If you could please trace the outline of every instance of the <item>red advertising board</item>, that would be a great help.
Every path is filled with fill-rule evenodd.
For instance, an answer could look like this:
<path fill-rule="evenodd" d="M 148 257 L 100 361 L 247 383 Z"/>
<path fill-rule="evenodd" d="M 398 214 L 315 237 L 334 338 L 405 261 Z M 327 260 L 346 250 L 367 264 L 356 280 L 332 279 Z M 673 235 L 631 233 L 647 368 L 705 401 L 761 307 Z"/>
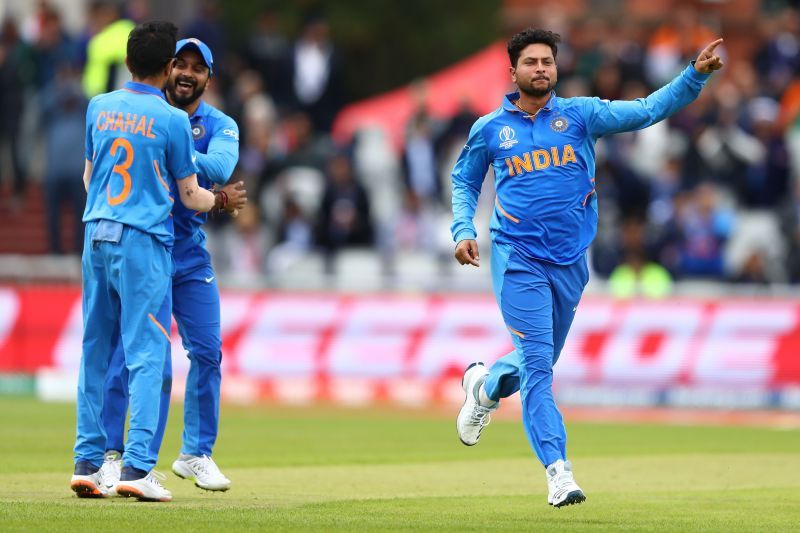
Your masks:
<path fill-rule="evenodd" d="M 490 362 L 511 350 L 511 341 L 491 295 L 468 296 L 458 295 L 407 296 L 394 294 L 365 295 L 223 292 L 222 299 L 223 368 L 228 384 L 236 384 L 239 393 L 283 397 L 311 398 L 336 396 L 338 388 L 354 397 L 392 396 L 399 390 L 410 393 L 426 384 L 459 377 L 465 365 L 475 360 Z M 636 301 L 623 302 L 588 296 L 580 305 L 566 346 L 556 367 L 556 387 L 676 388 L 717 387 L 766 390 L 800 386 L 800 301 L 770 299 L 743 299 Z M 0 372 L 34 373 L 44 368 L 69 373 L 77 369 L 81 351 L 82 320 L 79 289 L 75 287 L 0 287 Z M 188 363 L 173 323 L 173 358 L 176 376 L 185 375 Z"/>

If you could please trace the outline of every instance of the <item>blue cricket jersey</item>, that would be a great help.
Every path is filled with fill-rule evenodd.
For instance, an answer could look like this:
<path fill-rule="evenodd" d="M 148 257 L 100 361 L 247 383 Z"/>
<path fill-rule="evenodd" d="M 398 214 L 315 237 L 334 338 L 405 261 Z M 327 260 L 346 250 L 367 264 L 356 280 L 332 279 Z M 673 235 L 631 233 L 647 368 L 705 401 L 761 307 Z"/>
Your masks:
<path fill-rule="evenodd" d="M 198 171 L 193 161 L 194 153 L 189 122 L 185 112 L 174 108 L 167 103 L 158 89 L 142 83 L 128 82 L 123 89 L 96 96 L 90 101 L 87 111 L 85 157 L 93 163 L 83 220 L 87 222 L 104 219 L 122 223 L 153 235 L 166 246 L 171 246 L 174 237 L 168 222 L 175 198 L 173 194 L 175 180 L 187 177 Z"/>
<path fill-rule="evenodd" d="M 198 182 L 201 187 L 210 188 L 214 185 L 223 185 L 227 183 L 238 161 L 239 151 L 239 130 L 234 120 L 202 100 L 195 113 L 189 118 L 198 169 Z M 176 195 L 173 213 L 175 243 L 173 254 L 177 274 L 185 273 L 209 263 L 210 257 L 204 246 L 206 236 L 201 227 L 207 220 L 208 214 L 187 209 Z"/>
<path fill-rule="evenodd" d="M 527 115 L 513 104 L 519 97 L 519 93 L 507 94 L 501 107 L 476 121 L 452 173 L 452 205 L 454 220 L 451 230 L 454 241 L 477 238 L 473 219 L 483 180 L 490 165 L 494 169 L 496 194 L 495 208 L 490 227 L 492 240 L 511 245 L 527 256 L 562 265 L 571 264 L 581 258 L 596 235 L 598 217 L 595 190 L 595 141 L 605 135 L 644 128 L 670 116 L 695 99 L 710 76 L 696 71 L 692 63 L 671 82 L 645 98 L 629 101 L 611 101 L 585 97 L 561 98 L 553 93 L 545 106 L 534 116 Z"/>

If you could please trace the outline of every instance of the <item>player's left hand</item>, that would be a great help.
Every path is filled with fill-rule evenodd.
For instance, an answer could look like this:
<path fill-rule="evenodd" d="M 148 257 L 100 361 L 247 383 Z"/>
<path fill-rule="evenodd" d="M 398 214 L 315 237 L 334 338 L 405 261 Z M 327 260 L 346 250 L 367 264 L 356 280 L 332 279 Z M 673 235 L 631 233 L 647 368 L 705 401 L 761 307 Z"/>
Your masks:
<path fill-rule="evenodd" d="M 708 74 L 722 68 L 724 64 L 720 57 L 714 53 L 715 49 L 724 41 L 721 37 L 711 43 L 704 49 L 700 53 L 695 62 L 694 67 L 700 74 Z"/>
<path fill-rule="evenodd" d="M 247 202 L 247 199 L 244 181 L 237 181 L 239 182 L 225 185 L 218 190 L 226 192 L 227 198 L 227 203 L 223 209 L 234 217 L 238 216 L 239 209 L 243 208 Z"/>

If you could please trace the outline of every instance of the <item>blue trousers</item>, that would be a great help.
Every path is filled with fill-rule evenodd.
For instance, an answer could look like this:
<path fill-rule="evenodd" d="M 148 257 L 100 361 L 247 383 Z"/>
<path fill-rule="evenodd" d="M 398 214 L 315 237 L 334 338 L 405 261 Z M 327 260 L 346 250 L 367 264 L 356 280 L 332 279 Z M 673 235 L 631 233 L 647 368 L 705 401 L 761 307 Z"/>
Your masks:
<path fill-rule="evenodd" d="M 515 350 L 497 360 L 490 368 L 484 387 L 488 397 L 496 401 L 519 391 L 521 396 L 523 425 L 528 439 L 539 460 L 546 466 L 560 459 L 566 460 L 566 432 L 562 417 L 555 403 L 552 391 L 553 368 L 562 350 L 584 288 L 588 280 L 588 269 L 585 256 L 572 265 L 557 265 L 521 255 L 511 245 L 494 243 L 492 251 L 491 265 L 494 292 L 504 320 L 511 335 Z"/>
<path fill-rule="evenodd" d="M 170 342 L 165 329 L 171 312 L 169 297 L 173 265 L 171 255 L 166 247 L 149 234 L 119 223 L 101 221 L 86 223 L 82 265 L 83 286 L 82 297 L 84 328 L 77 400 L 77 436 L 74 450 L 76 461 L 86 460 L 98 467 L 102 465 L 107 437 L 101 414 L 104 409 L 104 382 L 115 347 L 120 343 L 125 351 L 121 364 L 128 377 L 126 381 L 130 394 L 130 421 L 127 446 L 123 457 L 126 465 L 146 471 L 152 470 L 158 460 L 152 444 L 159 422 L 159 398 L 163 380 L 163 368 Z"/>
<path fill-rule="evenodd" d="M 190 357 L 190 370 L 187 378 L 184 408 L 184 428 L 181 453 L 195 455 L 211 455 L 218 433 L 221 370 L 220 299 L 215 276 L 210 264 L 186 273 L 178 273 L 172 280 L 172 312 L 177 322 L 184 346 Z M 105 449 L 124 450 L 124 424 L 128 398 L 126 386 L 127 380 L 125 365 L 119 363 L 124 357 L 122 348 L 118 347 L 112 359 L 112 365 L 106 380 L 106 407 L 103 412 L 103 421 L 108 437 Z M 162 441 L 167 419 L 171 387 L 164 387 L 161 394 L 158 427 L 152 444 L 157 453 Z M 172 383 L 171 361 L 168 357 L 163 369 L 164 383 Z"/>

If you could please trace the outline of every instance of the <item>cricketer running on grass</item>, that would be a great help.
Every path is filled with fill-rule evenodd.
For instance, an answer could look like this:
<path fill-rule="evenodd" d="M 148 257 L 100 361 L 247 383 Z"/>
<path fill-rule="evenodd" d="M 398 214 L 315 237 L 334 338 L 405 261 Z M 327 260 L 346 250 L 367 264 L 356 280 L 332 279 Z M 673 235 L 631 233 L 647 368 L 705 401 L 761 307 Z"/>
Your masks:
<path fill-rule="evenodd" d="M 566 431 L 552 394 L 553 366 L 559 357 L 589 275 L 585 253 L 596 234 L 598 214 L 595 192 L 595 142 L 599 137 L 644 128 L 668 117 L 696 99 L 711 73 L 724 65 L 714 51 L 723 39 L 712 42 L 671 82 L 647 97 L 633 101 L 609 101 L 596 98 L 559 98 L 553 90 L 557 80 L 557 33 L 531 28 L 516 35 L 508 42 L 511 78 L 520 91 L 506 95 L 499 108 L 475 122 L 452 174 L 453 239 L 457 244 L 455 258 L 463 265 L 479 266 L 479 255 L 473 218 L 482 183 L 490 165 L 495 173 L 496 201 L 490 228 L 492 243 L 491 267 L 494 292 L 515 349 L 486 369 L 482 363 L 473 363 L 465 372 L 462 383 L 466 398 L 457 420 L 458 435 L 465 445 L 475 445 L 500 400 L 520 390 L 524 425 L 529 442 L 546 470 L 549 504 L 557 507 L 585 501 L 585 496 L 574 480 L 571 464 L 566 459 Z"/>
<path fill-rule="evenodd" d="M 199 487 L 208 490 L 228 490 L 231 483 L 211 458 L 218 431 L 221 373 L 220 296 L 209 253 L 205 248 L 206 235 L 201 228 L 208 216 L 177 201 L 172 211 L 174 224 L 175 244 L 173 250 L 175 269 L 172 281 L 172 311 L 190 360 L 184 403 L 184 427 L 180 456 L 172 463 L 173 472 L 180 477 L 194 480 Z M 239 147 L 239 130 L 234 120 L 201 99 L 212 75 L 214 66 L 212 53 L 208 46 L 198 39 L 191 38 L 178 41 L 175 52 L 176 62 L 166 86 L 166 96 L 169 103 L 188 114 L 194 145 L 199 187 L 221 186 L 227 210 L 232 211 L 244 206 L 246 198 L 242 182 L 226 185 L 238 161 Z M 123 433 L 128 400 L 128 374 L 121 345 L 115 351 L 106 381 L 105 400 L 102 416 L 107 436 L 105 460 L 103 467 L 104 479 L 110 495 L 114 495 L 113 487 L 120 474 L 122 452 L 125 448 Z M 159 421 L 151 446 L 156 453 L 162 441 L 167 419 L 172 377 L 171 358 L 166 355 Z"/>
<path fill-rule="evenodd" d="M 152 471 L 157 461 L 157 450 L 151 445 L 158 426 L 162 371 L 170 343 L 165 329 L 169 324 L 173 234 L 168 222 L 173 207 L 175 187 L 184 206 L 204 213 L 215 206 L 214 194 L 198 186 L 189 120 L 186 113 L 167 104 L 161 92 L 172 70 L 177 28 L 167 21 L 138 24 L 128 37 L 126 64 L 133 78 L 123 89 L 94 97 L 87 108 L 84 183 L 88 194 L 83 220 L 86 224 L 82 261 L 84 330 L 77 399 L 77 434 L 75 446 L 75 468 L 70 487 L 81 497 L 103 497 L 105 493 L 102 469 L 107 437 L 100 417 L 104 402 L 104 381 L 114 348 L 120 338 L 124 349 L 123 363 L 129 373 L 130 421 L 123 470 L 117 488 L 119 494 L 146 500 L 169 501 L 172 497 Z"/>

